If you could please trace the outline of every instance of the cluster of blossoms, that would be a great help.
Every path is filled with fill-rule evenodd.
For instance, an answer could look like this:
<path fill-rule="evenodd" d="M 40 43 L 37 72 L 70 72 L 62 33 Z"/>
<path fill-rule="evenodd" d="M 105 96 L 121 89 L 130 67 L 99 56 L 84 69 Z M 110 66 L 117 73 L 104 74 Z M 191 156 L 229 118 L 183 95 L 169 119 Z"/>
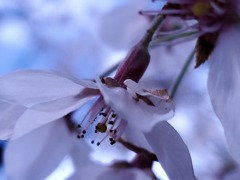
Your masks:
<path fill-rule="evenodd" d="M 150 90 L 141 87 L 138 82 L 146 70 L 150 62 L 149 47 L 155 40 L 161 46 L 162 42 L 158 38 L 178 35 L 182 33 L 191 32 L 187 37 L 198 38 L 196 49 L 196 68 L 209 59 L 210 66 L 209 79 L 209 92 L 213 106 L 223 125 L 230 150 L 237 161 L 240 161 L 239 151 L 240 145 L 236 139 L 240 126 L 238 122 L 239 112 L 238 108 L 239 102 L 238 93 L 240 89 L 238 78 L 239 74 L 238 49 L 235 44 L 239 41 L 239 5 L 237 0 L 168 0 L 162 10 L 156 11 L 146 11 L 141 13 L 155 16 L 153 24 L 142 39 L 129 52 L 113 78 L 98 78 L 94 81 L 80 80 L 51 71 L 29 70 L 11 73 L 0 78 L 0 110 L 1 114 L 0 121 L 0 139 L 10 141 L 5 153 L 6 169 L 7 176 L 11 179 L 32 179 L 36 170 L 40 167 L 33 168 L 34 164 L 44 167 L 44 163 L 40 160 L 43 153 L 36 147 L 33 154 L 25 167 L 13 165 L 16 161 L 25 161 L 21 154 L 15 153 L 18 147 L 27 142 L 34 140 L 32 135 L 45 132 L 50 135 L 54 128 L 59 129 L 59 136 L 66 140 L 61 143 L 61 152 L 54 154 L 54 158 L 58 160 L 75 147 L 75 140 L 71 142 L 72 134 L 65 122 L 69 115 L 95 96 L 97 99 L 91 108 L 77 125 L 78 129 L 74 128 L 77 138 L 83 139 L 89 131 L 96 133 L 90 143 L 99 145 L 108 137 L 111 145 L 120 142 L 130 149 L 135 149 L 121 139 L 127 126 L 132 127 L 136 132 L 133 136 L 141 135 L 151 149 L 144 150 L 139 147 L 137 151 L 139 158 L 131 166 L 140 169 L 146 168 L 151 169 L 153 161 L 159 161 L 170 179 L 184 179 L 192 180 L 196 179 L 194 174 L 190 155 L 188 149 L 178 133 L 167 121 L 174 115 L 174 103 L 169 96 L 166 90 Z M 187 22 L 181 29 L 161 32 L 161 22 L 177 17 L 184 21 L 195 20 L 195 24 L 188 25 Z M 40 179 L 46 177 L 57 162 L 53 160 L 48 167 L 40 173 Z M 40 144 L 47 141 L 47 137 L 42 137 Z M 148 161 L 141 156 L 141 152 L 148 157 Z M 181 40 L 186 41 L 185 36 L 180 36 Z M 80 171 L 73 175 L 76 179 Z M 123 172 L 122 178 L 127 178 Z M 84 151 L 84 147 L 79 148 Z M 26 154 L 22 148 L 22 153 Z"/>

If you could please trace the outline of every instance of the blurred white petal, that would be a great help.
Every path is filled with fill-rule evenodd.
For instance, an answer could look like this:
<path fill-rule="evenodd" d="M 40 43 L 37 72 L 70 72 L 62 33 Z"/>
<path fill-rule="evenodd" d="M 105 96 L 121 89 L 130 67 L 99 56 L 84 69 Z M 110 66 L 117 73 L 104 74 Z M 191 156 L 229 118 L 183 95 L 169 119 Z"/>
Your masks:
<path fill-rule="evenodd" d="M 161 122 L 156 125 L 150 132 L 145 134 L 145 136 L 148 142 L 151 146 L 157 156 L 158 159 L 169 178 L 175 180 L 175 179 L 188 180 L 195 180 L 192 164 L 191 158 L 187 147 L 180 136 L 174 128 L 167 122 Z"/>
<path fill-rule="evenodd" d="M 143 133 L 138 129 L 137 128 L 130 125 L 126 126 L 126 127 L 124 131 L 124 137 L 126 140 L 127 141 L 135 145 L 143 148 L 151 152 L 153 152 L 152 148 L 151 147 L 147 141 Z"/>
<path fill-rule="evenodd" d="M 122 5 L 112 9 L 101 17 L 99 25 L 99 36 L 102 40 L 104 44 L 104 45 L 108 45 L 110 48 L 121 49 L 119 50 L 129 48 L 135 44 L 137 39 L 144 33 L 149 22 L 148 19 L 138 14 L 139 10 L 140 10 L 147 7 L 146 6 L 147 1 L 141 0 L 135 0 L 133 1 L 131 0 Z M 115 20 L 118 19 L 118 21 Z"/>
<path fill-rule="evenodd" d="M 4 76 L 0 78 L 0 100 L 7 105 L 8 104 L 13 104 L 11 108 L 3 110 L 4 114 L 0 120 L 2 125 L 1 127 L 5 129 L 4 136 L 2 139 L 7 138 L 13 133 L 11 131 L 15 125 L 14 132 L 14 139 L 29 132 L 34 129 L 39 127 L 47 123 L 62 117 L 70 112 L 75 110 L 87 101 L 91 97 L 99 94 L 95 83 L 91 81 L 82 81 L 68 78 L 64 76 L 54 72 L 35 70 L 30 70 L 28 71 L 19 71 Z M 19 106 L 25 106 L 29 108 L 25 112 L 23 107 Z M 7 125 L 6 122 L 6 118 L 8 118 Z M 13 109 L 15 113 L 11 113 Z"/>
<path fill-rule="evenodd" d="M 225 132 L 226 137 L 229 147 L 231 153 L 238 162 L 240 162 L 240 142 L 239 138 L 240 124 L 239 118 L 240 118 L 240 62 L 240 53 L 239 49 L 240 41 L 240 31 L 239 27 L 229 27 L 221 33 L 217 42 L 214 50 L 211 55 L 209 59 L 210 67 L 209 72 L 208 87 L 209 93 L 214 110 L 221 121 L 223 127 Z"/>
<path fill-rule="evenodd" d="M 9 104 L 11 103 L 4 102 L 0 100 L 0 135 L 0 139 L 3 140 L 9 139 L 11 136 L 17 120 L 23 113 L 26 109 L 25 107 L 17 105 Z"/>
<path fill-rule="evenodd" d="M 145 99 L 151 100 L 149 101 L 156 107 L 155 110 L 156 113 L 163 114 L 170 112 L 174 115 L 174 110 L 175 106 L 173 101 L 171 100 L 166 91 L 167 90 L 156 90 L 155 88 L 154 92 L 156 94 L 153 94 L 153 92 L 151 92 L 141 88 L 139 84 L 129 79 L 128 79 L 124 81 L 124 83 L 127 87 L 127 91 L 134 97 L 138 98 L 139 95 L 142 96 L 143 101 Z M 140 98 L 141 100 L 141 97 Z"/>
<path fill-rule="evenodd" d="M 84 179 L 89 180 L 96 180 L 99 175 L 109 167 L 102 165 L 96 163 L 96 164 L 89 165 L 81 168 L 76 171 L 70 178 L 67 179 L 70 180 L 79 180 L 81 179 L 86 180 Z"/>
<path fill-rule="evenodd" d="M 168 109 L 165 113 L 165 107 L 159 106 L 155 107 L 155 106 L 148 105 L 148 104 L 141 100 L 135 100 L 135 99 L 129 92 L 122 88 L 118 87 L 108 87 L 104 84 L 101 83 L 99 79 L 98 78 L 97 83 L 102 94 L 104 98 L 106 104 L 110 106 L 121 118 L 129 122 L 130 124 L 144 132 L 149 132 L 153 127 L 158 122 L 166 120 L 172 117 L 174 113 L 172 109 Z M 165 103 L 169 104 L 168 102 Z"/>
<path fill-rule="evenodd" d="M 125 180 L 129 179 L 134 180 L 150 180 L 151 178 L 145 174 L 144 173 L 143 171 L 136 168 L 110 168 L 104 172 L 98 176 L 99 177 L 95 180 L 113 180 Z"/>
<path fill-rule="evenodd" d="M 15 140 L 10 141 L 7 147 L 4 158 L 5 158 L 5 164 L 6 174 L 9 179 L 15 180 L 21 179 L 28 180 L 37 179 L 41 180 L 45 178 L 54 170 L 69 151 L 72 147 L 73 143 L 73 136 L 70 134 L 65 122 L 63 119 L 58 119 L 60 120 L 49 123 L 22 137 Z"/>
<path fill-rule="evenodd" d="M 26 107 L 30 107 L 37 104 L 57 100 L 66 97 L 71 96 L 75 96 L 81 92 L 85 87 L 82 86 L 63 76 L 53 72 L 37 70 L 29 70 L 27 71 L 19 71 L 5 75 L 0 78 L 0 99 L 2 99 L 14 103 L 26 106 Z"/>
<path fill-rule="evenodd" d="M 86 96 L 85 92 L 83 90 L 82 92 L 77 98 L 75 97 L 71 97 L 57 101 L 50 103 L 45 103 L 45 105 L 37 106 L 37 110 L 33 109 L 30 109 L 26 110 L 24 114 L 20 117 L 16 123 L 13 136 L 13 139 L 17 138 L 32 131 L 33 130 L 40 127 L 41 126 L 62 117 L 75 110 L 85 103 L 89 98 L 93 97 L 88 94 L 88 90 L 86 93 L 90 96 Z"/>

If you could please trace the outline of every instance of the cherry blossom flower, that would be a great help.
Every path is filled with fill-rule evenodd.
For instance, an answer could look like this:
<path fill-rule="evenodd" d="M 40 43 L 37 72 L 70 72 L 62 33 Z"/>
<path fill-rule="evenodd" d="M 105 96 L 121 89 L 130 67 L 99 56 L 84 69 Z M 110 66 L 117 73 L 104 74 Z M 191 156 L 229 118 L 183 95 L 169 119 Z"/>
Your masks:
<path fill-rule="evenodd" d="M 89 126 L 95 121 L 98 114 L 102 117 L 98 121 L 96 127 L 96 131 L 102 133 L 115 133 L 112 136 L 120 137 L 127 123 L 131 123 L 143 130 L 149 131 L 158 122 L 169 119 L 174 113 L 174 104 L 167 94 L 161 95 L 155 95 L 143 90 L 136 86 L 132 91 L 137 90 L 133 96 L 126 90 L 119 85 L 118 85 L 116 80 L 110 78 L 98 79 L 96 83 L 92 81 L 76 81 L 55 73 L 44 71 L 31 70 L 29 71 L 20 71 L 12 73 L 2 77 L 0 81 L 1 85 L 1 99 L 5 108 L 1 108 L 4 114 L 1 118 L 1 124 L 5 131 L 1 131 L 1 139 L 8 139 L 13 132 L 13 138 L 19 137 L 45 124 L 62 117 L 70 112 L 74 111 L 87 101 L 91 97 L 102 94 L 104 98 L 100 97 L 90 111 L 91 115 L 85 128 L 82 128 L 81 137 L 85 134 Z M 128 108 L 131 109 L 131 116 L 127 117 L 124 116 L 124 112 L 115 113 L 115 110 L 122 109 L 121 111 L 124 111 L 123 107 L 115 107 L 115 104 L 120 104 L 122 106 L 123 101 L 119 100 L 123 100 L 128 104 Z M 110 97 L 115 99 L 117 103 L 113 104 L 106 99 Z M 131 80 L 127 80 L 128 84 L 132 84 L 137 85 Z M 17 111 L 13 115 L 9 115 L 12 110 Z M 138 119 L 138 121 L 130 121 L 130 117 L 134 119 Z M 152 119 L 150 122 L 144 121 L 144 119 Z M 152 118 L 155 116 L 159 116 L 159 118 Z M 112 127 L 107 127 L 109 123 Z M 84 117 L 83 121 L 87 119 Z M 78 125 L 81 126 L 82 122 Z"/>
<path fill-rule="evenodd" d="M 96 81 L 85 81 L 72 78 L 54 72 L 34 70 L 30 71 L 20 71 L 8 74 L 0 78 L 0 99 L 4 108 L 1 110 L 3 115 L 0 120 L 1 126 L 4 131 L 0 132 L 1 139 L 10 139 L 17 144 L 21 142 L 21 139 L 28 139 L 29 134 L 35 133 L 38 129 L 58 121 L 63 117 L 79 108 L 92 97 L 98 97 L 95 103 L 86 115 L 78 125 L 79 131 L 78 138 L 84 138 L 87 132 L 92 129 L 96 134 L 90 143 L 99 145 L 108 137 L 112 145 L 118 141 L 124 132 L 126 126 L 131 126 L 142 133 L 151 147 L 153 152 L 157 154 L 157 158 L 163 166 L 166 172 L 171 179 L 195 179 L 192 166 L 190 154 L 185 144 L 178 133 L 174 129 L 171 125 L 165 122 L 174 115 L 174 104 L 165 90 L 150 90 L 142 88 L 137 84 L 148 66 L 150 59 L 148 48 L 151 38 L 162 18 L 160 17 L 155 22 L 152 29 L 150 28 L 140 42 L 131 49 L 125 60 L 119 68 L 114 78 L 97 78 Z M 40 157 L 34 157 L 30 160 L 36 159 Z M 17 113 L 11 113 L 15 109 Z M 95 130 L 90 127 L 94 126 Z M 159 138 L 162 141 L 158 142 Z"/>
<path fill-rule="evenodd" d="M 103 98 L 100 97 L 97 102 L 90 111 L 91 115 L 85 128 L 83 126 L 79 137 L 84 137 L 89 126 L 96 121 L 95 117 L 99 114 L 101 117 L 97 120 L 98 122 L 95 126 L 96 135 L 101 134 L 105 134 L 103 138 L 97 143 L 99 145 L 108 135 L 110 138 L 110 143 L 114 144 L 123 133 L 126 125 L 128 124 L 146 133 L 148 141 L 154 150 L 159 151 L 159 156 L 168 175 L 178 177 L 189 177 L 193 179 L 192 167 L 189 153 L 184 143 L 176 131 L 167 123 L 157 123 L 163 121 L 173 116 L 173 111 L 174 105 L 165 91 L 155 91 L 151 92 L 140 88 L 136 83 L 131 80 L 124 81 L 128 90 L 116 85 L 117 81 L 110 78 L 106 78 L 102 80 L 97 79 L 96 83 L 89 81 L 85 81 L 73 80 L 58 74 L 52 72 L 42 71 L 20 71 L 2 77 L 0 81 L 2 89 L 1 94 L 1 100 L 8 103 L 9 107 L 21 107 L 18 116 L 14 115 L 9 115 L 9 108 L 3 111 L 5 115 L 1 117 L 1 124 L 4 120 L 8 123 L 4 124 L 8 131 L 1 131 L 1 138 L 4 139 L 12 135 L 12 139 L 8 148 L 7 152 L 11 152 L 11 146 L 15 147 L 22 143 L 22 139 L 32 138 L 31 133 L 37 133 L 39 128 L 48 127 L 48 123 L 60 121 L 59 118 L 78 108 L 91 97 L 102 94 Z M 174 158 L 176 147 L 181 149 L 179 159 Z M 162 136 L 165 141 L 158 143 L 155 142 L 156 137 L 160 138 Z M 172 171 L 173 166 L 179 166 L 179 171 Z M 6 163 L 11 155 L 6 154 Z M 161 148 L 165 148 L 170 150 L 161 152 Z M 126 113 L 126 102 L 128 106 L 129 113 Z M 154 126 L 160 127 L 153 131 Z M 178 160 L 182 158 L 183 162 Z M 8 173 L 12 174 L 10 169 Z M 165 161 L 164 157 L 168 157 Z M 182 166 L 183 163 L 187 166 Z M 174 142 L 169 144 L 167 142 Z"/>

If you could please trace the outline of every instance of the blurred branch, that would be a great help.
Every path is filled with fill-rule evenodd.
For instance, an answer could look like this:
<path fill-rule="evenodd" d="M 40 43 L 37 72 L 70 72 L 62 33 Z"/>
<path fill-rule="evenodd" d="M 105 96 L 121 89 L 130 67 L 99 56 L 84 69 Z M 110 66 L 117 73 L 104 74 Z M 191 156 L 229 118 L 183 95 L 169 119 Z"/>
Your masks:
<path fill-rule="evenodd" d="M 192 61 L 195 53 L 195 50 L 192 50 L 192 51 L 184 65 L 178 77 L 175 82 L 171 92 L 170 95 L 171 98 L 173 99 L 181 82 L 182 82 L 183 78 L 186 73 L 188 68 Z"/>

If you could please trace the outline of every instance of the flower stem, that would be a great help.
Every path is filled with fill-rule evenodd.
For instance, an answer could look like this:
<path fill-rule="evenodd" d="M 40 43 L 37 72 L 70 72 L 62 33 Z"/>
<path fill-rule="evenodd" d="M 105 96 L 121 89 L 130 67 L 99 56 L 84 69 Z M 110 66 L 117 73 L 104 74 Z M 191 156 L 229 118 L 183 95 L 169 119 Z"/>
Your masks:
<path fill-rule="evenodd" d="M 170 95 L 171 98 L 173 99 L 181 82 L 182 81 L 184 76 L 186 73 L 189 66 L 193 59 L 195 52 L 195 50 L 193 50 L 189 56 L 182 69 L 178 77 L 175 82 L 171 92 Z"/>
<path fill-rule="evenodd" d="M 157 30 L 159 26 L 165 18 L 166 17 L 159 14 L 154 18 L 154 19 L 151 26 L 147 31 L 143 37 L 141 41 L 143 43 L 141 43 L 144 47 L 148 47 L 156 30 Z"/>
<path fill-rule="evenodd" d="M 150 47 L 158 46 L 161 43 L 168 42 L 178 39 L 191 36 L 191 35 L 195 35 L 198 34 L 198 31 L 189 31 L 191 32 L 187 32 L 176 34 L 170 35 L 159 37 L 153 38 L 155 39 L 151 42 Z"/>

